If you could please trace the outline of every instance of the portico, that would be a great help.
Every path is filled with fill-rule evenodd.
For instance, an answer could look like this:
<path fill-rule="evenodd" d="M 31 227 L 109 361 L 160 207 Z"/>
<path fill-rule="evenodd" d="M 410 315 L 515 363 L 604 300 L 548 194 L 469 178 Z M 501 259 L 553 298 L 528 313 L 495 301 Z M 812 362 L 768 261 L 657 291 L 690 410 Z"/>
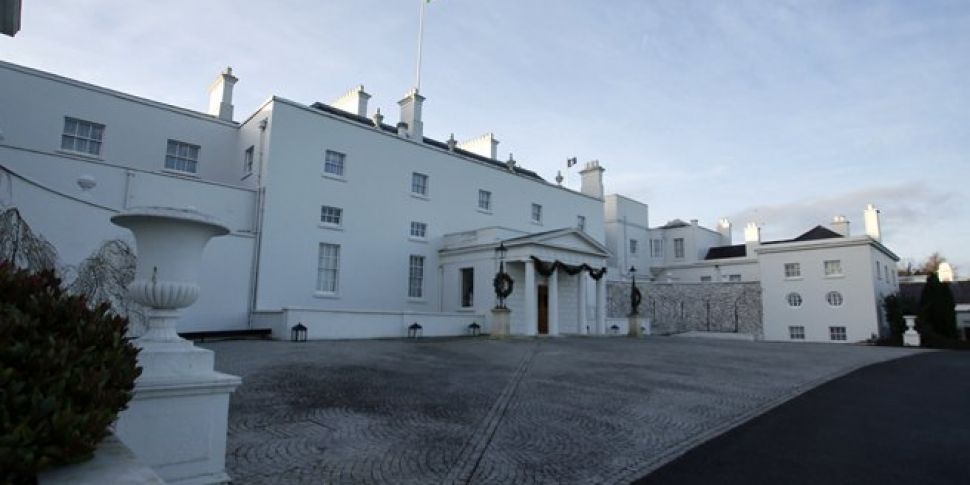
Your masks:
<path fill-rule="evenodd" d="M 500 267 L 496 249 L 501 243 L 507 251 L 504 260 L 505 269 L 514 282 L 513 292 L 505 301 L 511 312 L 511 334 L 518 335 L 605 334 L 606 286 L 605 270 L 607 255 L 606 248 L 576 227 L 531 234 L 517 235 L 501 228 L 486 228 L 480 230 L 446 236 L 446 246 L 439 253 L 443 274 L 442 311 L 465 310 L 486 313 L 496 304 L 491 282 Z M 467 303 L 468 298 L 460 296 L 470 290 L 463 282 L 469 272 L 474 272 L 474 304 L 472 308 L 453 308 L 454 302 Z"/>

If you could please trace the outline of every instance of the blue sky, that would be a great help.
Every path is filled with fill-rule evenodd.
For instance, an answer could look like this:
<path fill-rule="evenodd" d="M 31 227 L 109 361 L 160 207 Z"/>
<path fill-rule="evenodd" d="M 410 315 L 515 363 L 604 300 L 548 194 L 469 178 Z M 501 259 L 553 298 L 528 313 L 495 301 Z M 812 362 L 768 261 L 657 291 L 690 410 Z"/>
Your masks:
<path fill-rule="evenodd" d="M 453 132 L 460 141 L 490 131 L 497 135 L 502 160 L 512 151 L 518 161 L 551 181 L 568 157 L 601 160 L 608 190 L 648 202 L 653 226 L 673 218 L 696 219 L 711 227 L 723 215 L 734 221 L 736 241 L 746 221 L 762 222 L 765 239 L 789 238 L 840 213 L 849 217 L 854 233 L 862 232 L 862 209 L 870 201 L 882 209 L 884 241 L 903 258 L 922 259 L 935 250 L 944 253 L 964 276 L 970 273 L 970 26 L 970 1 L 833 2 L 723 1 L 435 0 L 426 9 L 423 82 L 425 135 L 445 140 Z M 397 102 L 413 84 L 419 0 L 289 1 L 75 1 L 24 1 L 22 31 L 14 38 L 0 37 L 0 59 L 193 109 L 206 109 L 206 88 L 219 70 L 231 64 L 240 81 L 236 88 L 237 120 L 273 94 L 306 103 L 329 102 L 360 82 L 372 93 L 371 108 L 380 107 L 390 121 L 397 120 Z M 578 174 L 567 173 L 567 185 L 578 186 Z"/>

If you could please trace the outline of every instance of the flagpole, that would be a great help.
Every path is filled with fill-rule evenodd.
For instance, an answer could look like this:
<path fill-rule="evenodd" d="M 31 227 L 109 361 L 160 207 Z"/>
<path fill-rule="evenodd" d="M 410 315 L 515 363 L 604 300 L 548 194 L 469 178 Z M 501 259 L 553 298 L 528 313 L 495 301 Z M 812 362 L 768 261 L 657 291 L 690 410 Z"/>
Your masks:
<path fill-rule="evenodd" d="M 418 0 L 420 5 L 418 41 L 416 75 L 415 91 L 420 91 L 421 75 L 422 44 L 423 42 L 423 23 L 426 0 Z"/>

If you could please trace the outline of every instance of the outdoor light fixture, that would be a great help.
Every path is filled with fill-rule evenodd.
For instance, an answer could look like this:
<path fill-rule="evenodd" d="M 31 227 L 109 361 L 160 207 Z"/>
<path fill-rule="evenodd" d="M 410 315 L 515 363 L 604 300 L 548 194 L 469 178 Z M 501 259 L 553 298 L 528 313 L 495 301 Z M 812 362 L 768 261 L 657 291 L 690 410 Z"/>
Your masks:
<path fill-rule="evenodd" d="M 619 326 L 615 324 L 614 324 L 610 327 L 611 333 L 615 335 L 619 333 Z"/>
<path fill-rule="evenodd" d="M 469 328 L 469 332 L 471 336 L 479 336 L 481 327 L 480 326 L 477 322 L 473 322 L 467 327 Z"/>
<path fill-rule="evenodd" d="M 298 342 L 307 342 L 307 327 L 302 324 L 302 322 L 299 322 L 291 328 L 291 341 Z"/>
<path fill-rule="evenodd" d="M 416 339 L 422 336 L 423 332 L 423 327 L 416 322 L 408 327 L 408 338 L 412 338 Z"/>
<path fill-rule="evenodd" d="M 636 286 L 636 268 L 632 265 L 628 271 L 631 279 L 630 308 L 629 316 L 633 317 L 639 315 L 639 307 L 642 301 L 642 295 L 640 291 Z"/>

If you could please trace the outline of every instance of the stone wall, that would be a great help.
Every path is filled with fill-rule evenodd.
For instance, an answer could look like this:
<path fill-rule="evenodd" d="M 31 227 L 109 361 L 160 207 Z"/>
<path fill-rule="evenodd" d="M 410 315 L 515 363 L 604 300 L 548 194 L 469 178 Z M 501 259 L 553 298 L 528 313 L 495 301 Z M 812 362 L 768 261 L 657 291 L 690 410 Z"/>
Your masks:
<path fill-rule="evenodd" d="M 758 282 L 690 283 L 680 283 L 638 282 L 637 285 L 643 296 L 640 311 L 641 318 L 652 318 L 652 333 L 661 335 L 693 331 L 733 332 L 751 334 L 759 338 L 763 335 L 761 288 Z M 630 311 L 630 283 L 612 281 L 608 283 L 607 305 L 609 318 L 625 318 Z"/>

